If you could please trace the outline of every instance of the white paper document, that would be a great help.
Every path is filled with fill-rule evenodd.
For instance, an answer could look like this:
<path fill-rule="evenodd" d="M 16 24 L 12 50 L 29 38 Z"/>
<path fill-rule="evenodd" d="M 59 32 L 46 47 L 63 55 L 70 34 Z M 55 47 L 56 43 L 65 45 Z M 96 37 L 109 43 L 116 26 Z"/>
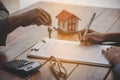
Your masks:
<path fill-rule="evenodd" d="M 36 49 L 38 50 L 34 50 L 29 53 L 28 56 L 35 57 L 46 58 L 50 58 L 48 57 L 53 56 L 57 58 L 62 59 L 66 61 L 75 62 L 88 64 L 101 65 L 109 65 L 109 61 L 106 59 L 102 53 L 102 49 L 105 49 L 111 46 L 104 45 L 100 45 L 84 46 L 80 46 L 80 42 L 67 41 L 63 40 L 51 39 L 45 38 L 44 41 L 42 41 L 36 44 L 32 49 Z"/>

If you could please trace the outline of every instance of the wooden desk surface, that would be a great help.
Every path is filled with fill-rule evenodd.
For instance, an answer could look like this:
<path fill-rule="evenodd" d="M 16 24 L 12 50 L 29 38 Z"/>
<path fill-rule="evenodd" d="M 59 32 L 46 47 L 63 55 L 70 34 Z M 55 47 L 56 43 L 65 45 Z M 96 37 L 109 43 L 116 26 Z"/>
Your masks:
<path fill-rule="evenodd" d="M 89 19 L 94 12 L 98 13 L 97 14 L 95 19 L 92 25 L 91 29 L 93 29 L 100 32 L 119 32 L 120 30 L 120 10 L 118 9 L 99 8 L 80 6 L 71 5 L 59 4 L 53 3 L 39 2 L 21 11 L 14 13 L 15 14 L 19 14 L 34 8 L 39 7 L 40 7 L 47 11 L 51 14 L 53 23 L 53 26 L 57 26 L 57 20 L 55 17 L 61 10 L 65 9 L 71 12 L 72 12 L 82 19 L 83 20 L 79 22 L 79 29 L 83 28 L 84 27 L 88 24 Z M 39 59 L 35 59 L 27 58 L 27 54 L 30 52 L 30 48 L 36 44 L 39 41 L 45 37 L 47 37 L 48 36 L 47 27 L 43 26 L 38 27 L 34 25 L 32 25 L 26 28 L 20 27 L 10 34 L 9 34 L 7 39 L 6 54 L 8 58 L 8 60 L 11 60 L 16 58 L 21 59 L 28 59 L 33 61 L 37 61 L 42 63 L 42 66 L 37 73 L 33 74 L 28 80 L 56 80 L 49 69 L 50 63 L 45 60 Z M 80 64 L 70 63 L 63 63 L 68 72 L 68 76 L 67 80 L 113 80 L 112 72 L 111 72 L 110 68 L 100 67 L 84 65 Z M 0 80 L 24 80 L 12 74 L 1 69 L 0 70 Z M 75 35 L 62 35 L 57 33 L 57 31 L 53 31 L 52 36 L 52 38 L 62 39 L 67 40 L 78 41 L 76 33 Z"/>

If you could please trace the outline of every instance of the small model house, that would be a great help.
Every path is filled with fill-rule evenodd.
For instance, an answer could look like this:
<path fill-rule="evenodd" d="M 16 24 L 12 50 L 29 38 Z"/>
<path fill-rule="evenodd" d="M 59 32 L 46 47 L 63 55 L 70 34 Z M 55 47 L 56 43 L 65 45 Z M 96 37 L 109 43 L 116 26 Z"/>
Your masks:
<path fill-rule="evenodd" d="M 78 25 L 78 21 L 81 19 L 79 18 L 75 15 L 65 10 L 61 11 L 56 17 L 58 20 L 58 30 L 66 33 L 75 33 L 77 31 Z"/>

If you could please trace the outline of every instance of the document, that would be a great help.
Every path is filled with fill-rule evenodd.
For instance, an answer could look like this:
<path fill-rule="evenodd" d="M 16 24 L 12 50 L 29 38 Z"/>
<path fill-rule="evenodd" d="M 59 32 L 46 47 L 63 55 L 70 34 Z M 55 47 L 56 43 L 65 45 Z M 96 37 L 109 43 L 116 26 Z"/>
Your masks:
<path fill-rule="evenodd" d="M 105 49 L 111 46 L 105 45 L 98 45 L 84 46 L 80 46 L 80 42 L 75 42 L 71 41 L 61 40 L 53 39 L 45 38 L 34 46 L 31 51 L 28 55 L 29 57 L 40 58 L 47 59 L 51 56 L 53 56 L 61 60 L 61 61 L 64 60 L 62 61 L 74 62 L 78 63 L 87 64 L 101 66 L 110 66 L 110 64 L 108 60 L 106 59 L 102 53 L 102 49 Z"/>

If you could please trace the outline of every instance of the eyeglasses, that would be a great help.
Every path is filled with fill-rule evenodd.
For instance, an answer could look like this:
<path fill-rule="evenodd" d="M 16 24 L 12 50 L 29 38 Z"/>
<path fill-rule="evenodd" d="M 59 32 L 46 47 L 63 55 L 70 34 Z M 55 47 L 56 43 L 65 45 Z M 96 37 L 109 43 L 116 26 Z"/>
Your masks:
<path fill-rule="evenodd" d="M 53 74 L 56 78 L 57 80 L 61 80 L 59 79 L 62 78 L 66 79 L 67 77 L 67 71 L 60 61 L 58 60 L 60 59 L 57 59 L 53 56 L 51 56 L 49 60 L 50 64 L 51 64 L 50 69 Z"/>

